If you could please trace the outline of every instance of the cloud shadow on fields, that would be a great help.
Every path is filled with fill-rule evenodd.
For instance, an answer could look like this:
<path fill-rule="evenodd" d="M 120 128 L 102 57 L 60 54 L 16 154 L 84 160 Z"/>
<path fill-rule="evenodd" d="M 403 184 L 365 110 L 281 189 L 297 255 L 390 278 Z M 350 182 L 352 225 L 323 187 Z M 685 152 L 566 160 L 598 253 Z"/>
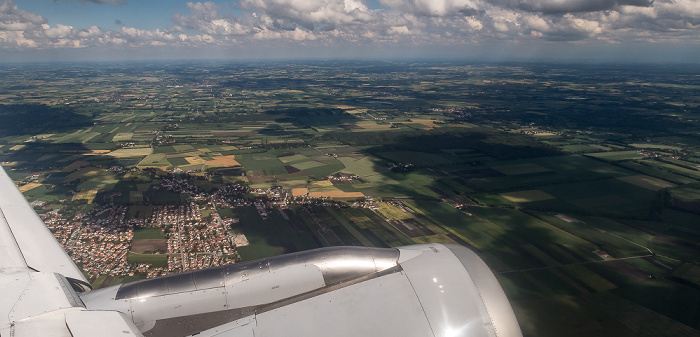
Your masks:
<path fill-rule="evenodd" d="M 70 107 L 60 107 L 58 108 L 41 104 L 0 104 L 0 137 L 25 135 L 35 135 L 47 133 L 71 132 L 94 124 L 92 117 L 74 112 Z"/>

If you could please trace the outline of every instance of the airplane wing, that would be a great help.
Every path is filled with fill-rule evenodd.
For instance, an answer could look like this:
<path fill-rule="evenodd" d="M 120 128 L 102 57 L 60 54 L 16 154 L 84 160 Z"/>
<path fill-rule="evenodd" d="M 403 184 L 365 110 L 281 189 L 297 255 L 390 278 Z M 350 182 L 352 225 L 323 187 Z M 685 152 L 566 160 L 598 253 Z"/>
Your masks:
<path fill-rule="evenodd" d="M 78 268 L 64 251 L 41 220 L 29 205 L 9 177 L 4 169 L 0 167 L 0 336 L 32 337 L 37 336 L 60 337 L 89 337 L 94 336 L 115 337 L 142 336 L 131 320 L 122 313 L 114 311 L 88 311 L 76 291 L 81 292 L 89 289 L 89 284 Z"/>
<path fill-rule="evenodd" d="M 79 286 L 86 281 L 25 201 L 3 170 L 0 174 L 0 204 L 3 214 L 0 224 L 0 296 L 0 336 L 212 336 L 224 337 L 245 336 L 464 336 L 517 337 L 522 335 L 511 306 L 493 273 L 475 253 L 459 245 L 427 244 L 396 248 L 330 247 L 143 280 L 91 291 Z"/>
<path fill-rule="evenodd" d="M 89 283 L 85 278 L 80 270 L 63 250 L 52 234 L 46 227 L 43 222 L 28 204 L 21 193 L 9 177 L 4 169 L 0 167 L 0 221 L 2 228 L 2 237 L 0 237 L 0 247 L 3 258 L 0 262 L 0 270 L 7 270 L 15 268 L 27 268 L 34 271 L 45 272 L 52 272 L 61 274 L 69 280 L 73 286 L 85 290 L 90 287 Z"/>

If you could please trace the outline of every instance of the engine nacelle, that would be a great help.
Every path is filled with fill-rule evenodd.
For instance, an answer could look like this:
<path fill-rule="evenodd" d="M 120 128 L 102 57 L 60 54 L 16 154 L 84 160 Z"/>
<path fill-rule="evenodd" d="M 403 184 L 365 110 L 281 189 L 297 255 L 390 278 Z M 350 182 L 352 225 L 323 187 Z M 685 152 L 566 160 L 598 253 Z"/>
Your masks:
<path fill-rule="evenodd" d="M 419 336 L 522 337 L 512 309 L 500 285 L 488 266 L 471 250 L 458 245 L 424 244 L 397 248 L 332 247 L 301 252 L 259 260 L 137 281 L 119 286 L 92 291 L 80 295 L 88 310 L 116 310 L 131 318 L 144 336 L 167 336 L 171 337 L 197 335 L 202 337 L 227 336 L 360 336 L 368 335 Z"/>
<path fill-rule="evenodd" d="M 171 323 L 181 327 L 178 331 L 184 336 L 230 321 L 251 315 L 262 307 L 302 296 L 311 296 L 369 278 L 373 277 L 398 266 L 399 250 L 388 248 L 342 247 L 332 247 L 288 254 L 269 258 L 142 280 L 92 291 L 81 296 L 89 310 L 115 310 L 127 314 L 144 335 L 160 335 L 163 329 L 170 331 Z M 209 315 L 216 311 L 218 315 Z"/>

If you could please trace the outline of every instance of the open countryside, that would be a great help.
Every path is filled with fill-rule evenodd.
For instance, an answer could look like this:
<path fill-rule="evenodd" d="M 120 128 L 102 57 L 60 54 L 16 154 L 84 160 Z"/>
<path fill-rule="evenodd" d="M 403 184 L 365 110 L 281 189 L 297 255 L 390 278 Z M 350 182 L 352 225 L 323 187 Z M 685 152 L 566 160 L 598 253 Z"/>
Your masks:
<path fill-rule="evenodd" d="M 700 126 L 698 68 L 536 64 L 494 64 L 322 61 L 289 63 L 116 63 L 109 67 L 56 65 L 1 66 L 0 137 L 0 161 L 50 229 L 96 287 L 325 246 L 346 245 L 385 247 L 436 242 L 467 245 L 491 267 L 509 297 L 525 336 L 699 336 L 700 322 Z"/>

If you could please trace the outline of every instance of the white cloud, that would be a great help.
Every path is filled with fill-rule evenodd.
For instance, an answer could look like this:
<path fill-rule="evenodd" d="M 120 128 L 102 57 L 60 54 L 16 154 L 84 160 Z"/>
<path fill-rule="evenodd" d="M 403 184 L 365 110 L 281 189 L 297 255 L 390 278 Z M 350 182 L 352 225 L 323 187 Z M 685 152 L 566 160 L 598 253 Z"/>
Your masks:
<path fill-rule="evenodd" d="M 412 33 L 411 32 L 408 27 L 404 25 L 404 26 L 389 27 L 387 31 L 388 34 L 391 35 L 409 35 Z"/>
<path fill-rule="evenodd" d="M 158 29 L 154 30 L 143 30 L 131 27 L 121 27 L 116 33 L 122 38 L 132 45 L 165 45 L 166 42 L 175 41 L 180 39 L 171 33 L 166 31 L 162 31 Z"/>
<path fill-rule="evenodd" d="M 240 4 L 242 8 L 259 14 L 262 13 L 272 18 L 286 22 L 292 25 L 305 28 L 309 30 L 330 30 L 339 25 L 354 25 L 369 22 L 373 17 L 367 6 L 363 1 L 355 0 L 241 0 Z"/>
<path fill-rule="evenodd" d="M 201 17 L 208 18 L 218 18 L 218 7 L 215 3 L 211 2 L 203 2 L 205 3 L 197 2 L 198 3 L 188 2 L 187 7 L 192 11 L 194 15 Z"/>
<path fill-rule="evenodd" d="M 53 28 L 52 28 L 47 24 L 43 24 L 42 27 L 44 30 L 44 36 L 50 39 L 57 39 L 66 38 L 70 36 L 73 30 L 73 27 L 60 24 Z"/>
<path fill-rule="evenodd" d="M 660 16 L 675 19 L 685 20 L 692 25 L 696 25 L 700 24 L 700 2 L 697 0 L 657 0 L 654 4 L 654 8 L 656 9 Z"/>
<path fill-rule="evenodd" d="M 464 0 L 380 0 L 380 3 L 385 6 L 400 10 L 412 12 L 420 15 L 431 16 L 440 16 L 438 17 L 457 15 L 472 15 L 481 7 L 478 3 L 482 1 Z"/>
<path fill-rule="evenodd" d="M 297 28 L 293 30 L 276 31 L 264 29 L 254 34 L 252 38 L 259 40 L 274 40 L 297 41 L 311 41 L 315 40 L 319 37 L 312 32 Z"/>
<path fill-rule="evenodd" d="M 37 44 L 34 40 L 25 38 L 23 31 L 0 31 L 0 41 L 2 44 L 2 46 L 21 48 L 25 47 L 28 48 L 36 48 Z"/>
<path fill-rule="evenodd" d="M 522 20 L 523 24 L 523 27 L 532 31 L 545 32 L 550 31 L 550 24 L 543 18 L 539 16 L 533 15 L 525 15 Z"/>
<path fill-rule="evenodd" d="M 191 11 L 191 15 L 184 15 L 176 13 L 173 18 L 177 25 L 185 28 L 197 30 L 206 34 L 215 35 L 243 35 L 252 32 L 249 28 L 239 22 L 238 18 L 232 17 L 220 17 L 218 7 L 214 2 L 194 3 L 191 2 L 186 5 Z"/>
<path fill-rule="evenodd" d="M 25 30 L 33 28 L 46 22 L 46 19 L 39 15 L 27 11 L 19 10 L 17 6 L 13 0 L 6 0 L 0 3 L 0 30 L 6 31 L 7 30 Z"/>

